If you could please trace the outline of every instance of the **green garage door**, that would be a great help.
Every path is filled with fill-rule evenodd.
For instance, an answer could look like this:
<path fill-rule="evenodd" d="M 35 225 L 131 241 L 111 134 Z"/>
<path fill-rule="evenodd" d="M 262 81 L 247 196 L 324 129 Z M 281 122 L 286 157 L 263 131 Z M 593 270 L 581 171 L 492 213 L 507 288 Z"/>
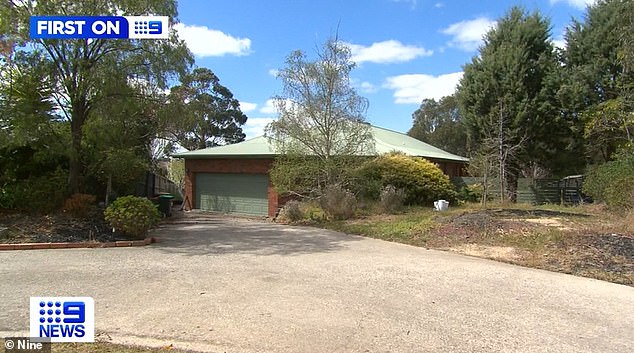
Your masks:
<path fill-rule="evenodd" d="M 268 179 L 267 175 L 261 174 L 231 174 L 209 173 L 197 173 L 195 186 L 196 192 L 196 208 L 212 211 L 253 215 L 268 215 L 268 194 L 267 189 L 268 183 Z"/>

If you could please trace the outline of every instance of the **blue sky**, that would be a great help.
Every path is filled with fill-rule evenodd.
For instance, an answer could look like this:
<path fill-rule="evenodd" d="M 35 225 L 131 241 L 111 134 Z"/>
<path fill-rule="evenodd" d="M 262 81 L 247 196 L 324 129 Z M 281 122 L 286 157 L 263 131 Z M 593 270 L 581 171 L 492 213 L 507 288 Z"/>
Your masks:
<path fill-rule="evenodd" d="M 282 92 L 282 84 L 275 76 L 275 70 L 283 67 L 285 58 L 291 51 L 300 49 L 313 58 L 317 47 L 338 31 L 339 38 L 350 44 L 357 67 L 350 76 L 359 94 L 367 98 L 370 104 L 366 118 L 372 124 L 404 132 L 411 127 L 413 113 L 424 98 L 438 98 L 452 93 L 462 73 L 462 66 L 476 54 L 483 34 L 513 5 L 519 5 L 530 11 L 537 10 L 552 20 L 552 40 L 561 47 L 563 33 L 572 18 L 583 18 L 584 8 L 594 0 L 523 0 L 513 1 L 491 0 L 337 0 L 236 0 L 232 1 L 180 0 L 177 30 L 195 56 L 197 66 L 210 68 L 241 102 L 242 110 L 250 117 L 244 128 L 248 138 L 260 135 L 264 126 L 277 116 L 270 102 L 271 97 Z"/>

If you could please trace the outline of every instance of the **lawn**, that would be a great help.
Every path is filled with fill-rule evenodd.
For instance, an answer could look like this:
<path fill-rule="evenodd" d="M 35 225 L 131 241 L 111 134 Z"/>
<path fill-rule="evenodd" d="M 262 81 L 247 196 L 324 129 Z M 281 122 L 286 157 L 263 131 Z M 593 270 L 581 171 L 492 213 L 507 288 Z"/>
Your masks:
<path fill-rule="evenodd" d="M 569 207 L 554 205 L 536 206 L 516 204 L 504 206 L 492 204 L 485 209 L 475 203 L 453 208 L 446 212 L 436 212 L 429 208 L 410 208 L 398 215 L 372 215 L 345 221 L 329 221 L 320 223 L 323 227 L 344 232 L 434 249 L 453 251 L 468 255 L 482 257 L 515 264 L 599 279 L 627 285 L 634 286 L 634 212 L 623 214 L 614 214 L 597 205 L 588 205 Z"/>

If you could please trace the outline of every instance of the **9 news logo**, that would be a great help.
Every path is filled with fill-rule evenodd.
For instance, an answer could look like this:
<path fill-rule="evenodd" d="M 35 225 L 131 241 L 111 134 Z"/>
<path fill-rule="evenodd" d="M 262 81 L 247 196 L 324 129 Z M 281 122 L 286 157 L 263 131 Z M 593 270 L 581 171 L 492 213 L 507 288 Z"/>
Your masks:
<path fill-rule="evenodd" d="M 94 342 L 94 300 L 90 297 L 30 297 L 30 333 L 31 341 L 38 342 Z"/>

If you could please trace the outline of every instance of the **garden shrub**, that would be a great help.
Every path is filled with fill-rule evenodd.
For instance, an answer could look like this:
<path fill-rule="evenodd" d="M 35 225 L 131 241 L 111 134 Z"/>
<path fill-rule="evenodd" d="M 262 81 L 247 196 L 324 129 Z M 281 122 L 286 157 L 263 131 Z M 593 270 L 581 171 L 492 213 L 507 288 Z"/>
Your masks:
<path fill-rule="evenodd" d="M 379 209 L 384 213 L 395 213 L 401 210 L 404 204 L 405 198 L 405 193 L 402 189 L 398 189 L 392 185 L 387 185 L 381 190 L 379 200 Z"/>
<path fill-rule="evenodd" d="M 65 200 L 63 210 L 75 218 L 87 218 L 91 212 L 95 210 L 95 206 L 96 198 L 94 195 L 78 193 L 75 193 Z"/>
<path fill-rule="evenodd" d="M 8 208 L 24 211 L 28 211 L 42 213 L 48 213 L 59 209 L 62 205 L 65 195 L 67 179 L 67 172 L 61 169 L 59 169 L 50 173 L 43 175 L 15 181 L 15 182 L 5 185 L 0 193 L 2 198 L 2 206 Z"/>
<path fill-rule="evenodd" d="M 15 199 L 14 201 L 15 194 L 12 184 L 7 184 L 1 187 L 0 188 L 0 209 L 4 208 L 5 209 L 13 209 L 15 206 Z"/>
<path fill-rule="evenodd" d="M 326 219 L 326 215 L 324 211 L 318 203 L 314 201 L 305 201 L 300 204 L 300 208 L 304 216 L 304 219 L 317 222 L 320 222 Z"/>
<path fill-rule="evenodd" d="M 586 175 L 583 186 L 583 192 L 592 197 L 594 201 L 600 202 L 604 202 L 612 208 L 620 208 L 629 209 L 634 208 L 634 202 L 632 192 L 634 189 L 634 156 L 630 155 L 625 155 L 616 160 L 591 168 Z"/>
<path fill-rule="evenodd" d="M 156 206 L 149 200 L 145 198 L 132 196 L 125 196 L 117 199 L 110 205 L 104 211 L 105 220 L 110 223 L 111 226 L 127 235 L 140 239 L 144 238 L 148 230 L 160 220 L 160 214 Z"/>
<path fill-rule="evenodd" d="M 327 215 L 334 219 L 341 220 L 351 218 L 355 214 L 357 207 L 357 201 L 355 196 L 353 193 L 339 185 L 329 185 L 324 190 L 320 200 L 320 205 L 321 207 Z"/>
<path fill-rule="evenodd" d="M 634 209 L 634 175 L 631 176 L 621 176 L 609 183 L 605 190 L 605 196 L 607 204 L 613 209 L 622 210 Z"/>
<path fill-rule="evenodd" d="M 364 164 L 359 171 L 359 184 L 362 188 L 361 192 L 364 196 L 377 200 L 380 196 L 381 188 L 390 185 L 405 192 L 405 204 L 427 205 L 435 200 L 442 199 L 455 202 L 457 194 L 449 178 L 434 164 L 422 158 L 407 156 L 403 154 L 392 153 L 380 156 Z"/>
<path fill-rule="evenodd" d="M 479 183 L 474 184 L 465 185 L 460 188 L 457 196 L 459 200 L 469 202 L 479 202 L 482 200 L 484 189 L 483 185 Z"/>
<path fill-rule="evenodd" d="M 303 219 L 304 215 L 300 207 L 300 202 L 296 200 L 289 200 L 284 206 L 280 212 L 279 218 L 284 221 L 293 222 L 297 222 Z"/>

